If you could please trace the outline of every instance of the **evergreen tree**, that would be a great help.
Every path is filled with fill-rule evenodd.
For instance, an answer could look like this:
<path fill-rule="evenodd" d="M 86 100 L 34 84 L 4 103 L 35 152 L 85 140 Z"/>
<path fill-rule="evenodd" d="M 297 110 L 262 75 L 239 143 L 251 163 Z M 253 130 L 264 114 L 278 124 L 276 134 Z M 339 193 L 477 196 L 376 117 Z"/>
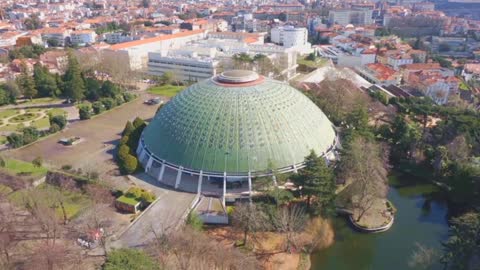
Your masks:
<path fill-rule="evenodd" d="M 57 85 L 56 79 L 53 74 L 50 73 L 46 67 L 43 67 L 40 63 L 36 63 L 34 67 L 34 79 L 36 87 L 38 91 L 39 96 L 46 97 L 54 97 L 59 96 L 60 92 Z"/>
<path fill-rule="evenodd" d="M 325 216 L 328 216 L 333 214 L 335 210 L 335 182 L 333 172 L 327 165 L 323 157 L 318 157 L 314 151 L 312 150 L 309 155 L 305 159 L 305 167 L 298 174 L 293 177 L 293 181 L 297 186 L 301 188 L 302 195 L 307 196 L 307 208 L 310 209 L 312 196 L 316 198 L 315 203 L 317 207 L 311 211 L 315 214 L 321 214 Z"/>
<path fill-rule="evenodd" d="M 62 78 L 59 74 L 55 74 L 55 79 L 56 83 L 59 93 L 59 95 L 64 95 L 65 89 L 64 91 L 65 86 L 64 88 L 64 82 Z"/>
<path fill-rule="evenodd" d="M 81 101 L 85 96 L 85 85 L 81 73 L 80 67 L 78 62 L 76 58 L 71 54 L 69 54 L 68 67 L 64 77 L 65 87 L 65 96 L 75 101 Z"/>
<path fill-rule="evenodd" d="M 461 270 L 478 269 L 478 259 L 480 256 L 480 214 L 475 212 L 470 212 L 458 217 L 451 219 L 451 226 L 449 232 L 449 238 L 443 243 L 445 252 L 441 259 L 445 266 L 445 269 L 456 269 Z"/>
<path fill-rule="evenodd" d="M 21 70 L 22 69 L 21 75 L 18 78 L 17 82 L 21 90 L 21 91 L 25 97 L 31 99 L 37 95 L 37 90 L 35 87 L 35 83 L 33 79 L 28 73 L 26 65 L 23 62 Z"/>

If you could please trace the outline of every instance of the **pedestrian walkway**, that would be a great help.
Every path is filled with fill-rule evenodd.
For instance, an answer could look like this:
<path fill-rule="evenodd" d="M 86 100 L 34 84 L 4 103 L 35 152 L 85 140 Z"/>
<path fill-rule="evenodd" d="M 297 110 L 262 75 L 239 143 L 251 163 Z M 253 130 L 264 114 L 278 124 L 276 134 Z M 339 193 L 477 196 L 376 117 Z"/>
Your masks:
<path fill-rule="evenodd" d="M 124 232 L 119 234 L 116 241 L 112 241 L 110 247 L 114 248 L 129 247 L 140 247 L 145 245 L 155 239 L 155 234 L 169 233 L 179 228 L 188 212 L 197 194 L 176 191 L 165 187 L 150 184 L 152 178 L 145 174 L 140 174 L 136 177 L 130 177 L 131 180 L 143 188 L 149 189 L 156 194 L 157 200 L 143 213 Z"/>

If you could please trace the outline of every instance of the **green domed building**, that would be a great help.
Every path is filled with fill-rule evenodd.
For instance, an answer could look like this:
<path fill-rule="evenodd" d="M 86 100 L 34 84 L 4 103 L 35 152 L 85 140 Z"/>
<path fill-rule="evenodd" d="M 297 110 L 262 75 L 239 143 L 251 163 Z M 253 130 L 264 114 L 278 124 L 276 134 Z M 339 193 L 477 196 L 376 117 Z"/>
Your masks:
<path fill-rule="evenodd" d="M 312 148 L 316 153 L 326 157 L 334 152 L 336 141 L 336 135 L 331 122 L 320 109 L 303 94 L 285 83 L 260 76 L 252 71 L 234 70 L 225 72 L 213 78 L 194 84 L 183 91 L 163 106 L 143 132 L 137 151 L 140 161 L 148 173 L 161 181 L 166 167 L 178 171 L 175 187 L 178 186 L 182 173 L 204 176 L 214 176 L 226 178 L 247 178 L 268 175 L 274 170 L 279 173 L 294 171 L 302 167 L 305 158 Z"/>

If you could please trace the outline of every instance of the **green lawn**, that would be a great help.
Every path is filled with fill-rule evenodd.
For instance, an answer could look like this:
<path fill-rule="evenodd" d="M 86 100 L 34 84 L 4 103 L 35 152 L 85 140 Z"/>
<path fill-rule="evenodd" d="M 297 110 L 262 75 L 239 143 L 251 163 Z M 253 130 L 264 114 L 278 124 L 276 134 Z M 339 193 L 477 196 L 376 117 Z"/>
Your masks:
<path fill-rule="evenodd" d="M 133 206 L 137 205 L 139 201 L 135 198 L 131 197 L 128 197 L 124 195 L 120 196 L 117 200 L 117 201 Z"/>
<path fill-rule="evenodd" d="M 50 127 L 50 123 L 49 118 L 50 117 L 46 116 L 42 118 L 31 123 L 31 126 L 36 127 L 38 129 L 45 129 Z"/>
<path fill-rule="evenodd" d="M 36 167 L 31 163 L 13 159 L 6 159 L 5 162 L 5 168 L 1 168 L 9 173 L 16 175 L 17 174 L 28 174 L 31 176 L 40 177 L 45 176 L 48 170 L 46 168 L 42 167 Z"/>
<path fill-rule="evenodd" d="M 26 113 L 18 115 L 10 119 L 9 122 L 14 123 L 20 123 L 30 121 L 39 117 L 41 115 L 35 112 L 26 112 Z"/>
<path fill-rule="evenodd" d="M 19 124 L 17 125 L 11 124 L 0 127 L 0 131 L 20 131 L 23 127 L 22 122 L 30 121 L 34 118 L 39 116 L 40 111 L 44 111 L 48 114 L 50 114 L 54 116 L 59 115 L 66 114 L 65 110 L 58 108 L 47 109 L 37 108 L 30 109 L 26 109 L 24 115 L 16 117 L 11 121 Z M 42 118 L 33 122 L 31 122 L 31 126 L 35 127 L 39 129 L 48 129 L 50 126 L 48 115 Z M 0 112 L 0 120 L 19 113 L 19 110 L 14 109 L 11 109 Z M 30 117 L 29 114 L 35 115 L 32 117 Z"/>
<path fill-rule="evenodd" d="M 172 97 L 176 95 L 180 92 L 185 89 L 185 86 L 184 86 L 165 85 L 161 86 L 156 86 L 149 89 L 148 92 L 152 94 L 169 97 Z"/>
<path fill-rule="evenodd" d="M 470 87 L 465 83 L 466 82 L 462 80 L 459 85 L 459 90 L 468 91 L 470 91 Z"/>
<path fill-rule="evenodd" d="M 6 118 L 14 115 L 20 112 L 18 111 L 20 110 L 12 109 L 6 109 L 8 110 L 4 110 L 0 111 L 0 119 Z"/>
<path fill-rule="evenodd" d="M 11 131 L 11 132 L 15 131 L 19 131 L 24 127 L 23 124 L 16 125 L 12 124 L 7 124 L 9 125 L 2 126 L 0 127 L 0 131 Z"/>
<path fill-rule="evenodd" d="M 2 135 L 0 135 L 0 145 L 3 144 L 7 143 L 7 137 Z"/>
<path fill-rule="evenodd" d="M 328 61 L 327 59 L 323 58 L 317 57 L 315 61 L 307 60 L 305 56 L 304 58 L 301 58 L 297 59 L 297 63 L 300 65 L 304 65 L 311 68 L 318 68 L 324 66 Z"/>
<path fill-rule="evenodd" d="M 53 108 L 49 110 L 48 109 L 48 113 L 52 115 L 53 116 L 59 115 L 63 115 L 66 114 L 66 111 L 62 109 L 57 108 Z"/>

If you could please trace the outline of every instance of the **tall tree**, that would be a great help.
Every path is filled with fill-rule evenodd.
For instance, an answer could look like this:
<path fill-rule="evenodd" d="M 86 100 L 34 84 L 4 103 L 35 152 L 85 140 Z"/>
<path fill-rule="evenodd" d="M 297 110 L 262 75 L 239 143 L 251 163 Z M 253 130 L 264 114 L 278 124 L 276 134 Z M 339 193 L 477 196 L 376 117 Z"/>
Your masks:
<path fill-rule="evenodd" d="M 466 270 L 471 270 L 478 269 L 478 260 L 480 257 L 480 213 L 471 212 L 451 220 L 451 225 L 449 233 L 449 237 L 446 242 L 443 243 L 445 250 L 445 252 L 441 259 L 445 266 L 445 269 Z"/>
<path fill-rule="evenodd" d="M 232 218 L 233 222 L 233 226 L 239 230 L 243 232 L 243 245 L 247 245 L 248 236 L 253 233 L 253 235 L 265 225 L 265 221 L 266 219 L 262 211 L 257 208 L 256 205 L 248 203 L 241 203 L 236 205 L 233 214 Z"/>
<path fill-rule="evenodd" d="M 306 225 L 308 216 L 306 214 L 304 208 L 297 205 L 282 207 L 277 209 L 277 212 L 274 218 L 274 227 L 277 231 L 285 236 L 285 251 L 290 253 L 297 248 L 297 237 L 298 233 L 304 229 Z"/>
<path fill-rule="evenodd" d="M 362 217 L 374 204 L 377 199 L 385 199 L 387 194 L 388 188 L 387 182 L 386 157 L 381 146 L 358 135 L 345 147 L 341 161 L 340 168 L 342 176 L 346 179 L 349 185 L 346 189 L 350 197 L 351 207 L 358 222 Z"/>
<path fill-rule="evenodd" d="M 64 77 L 65 96 L 75 101 L 81 101 L 85 96 L 85 85 L 81 73 L 80 67 L 78 62 L 74 55 L 70 53 L 68 59 L 68 67 Z"/>
<path fill-rule="evenodd" d="M 305 159 L 305 167 L 296 175 L 292 177 L 293 182 L 299 187 L 301 188 L 302 195 L 307 196 L 307 209 L 310 209 L 311 202 L 313 197 L 315 198 L 314 202 L 316 207 L 312 210 L 314 214 L 321 214 L 325 216 L 332 215 L 335 211 L 335 179 L 332 170 L 328 167 L 324 158 L 317 156 L 313 149 Z"/>
<path fill-rule="evenodd" d="M 58 88 L 55 76 L 49 72 L 47 68 L 42 66 L 40 63 L 38 63 L 34 65 L 34 79 L 36 87 L 38 91 L 39 96 L 46 97 L 55 97 L 59 95 L 60 93 L 59 88 Z"/>
<path fill-rule="evenodd" d="M 35 83 L 32 77 L 28 74 L 28 70 L 25 63 L 22 63 L 21 72 L 20 76 L 18 77 L 17 82 L 21 90 L 21 91 L 25 97 L 31 99 L 37 95 L 37 90 L 35 87 Z"/>

